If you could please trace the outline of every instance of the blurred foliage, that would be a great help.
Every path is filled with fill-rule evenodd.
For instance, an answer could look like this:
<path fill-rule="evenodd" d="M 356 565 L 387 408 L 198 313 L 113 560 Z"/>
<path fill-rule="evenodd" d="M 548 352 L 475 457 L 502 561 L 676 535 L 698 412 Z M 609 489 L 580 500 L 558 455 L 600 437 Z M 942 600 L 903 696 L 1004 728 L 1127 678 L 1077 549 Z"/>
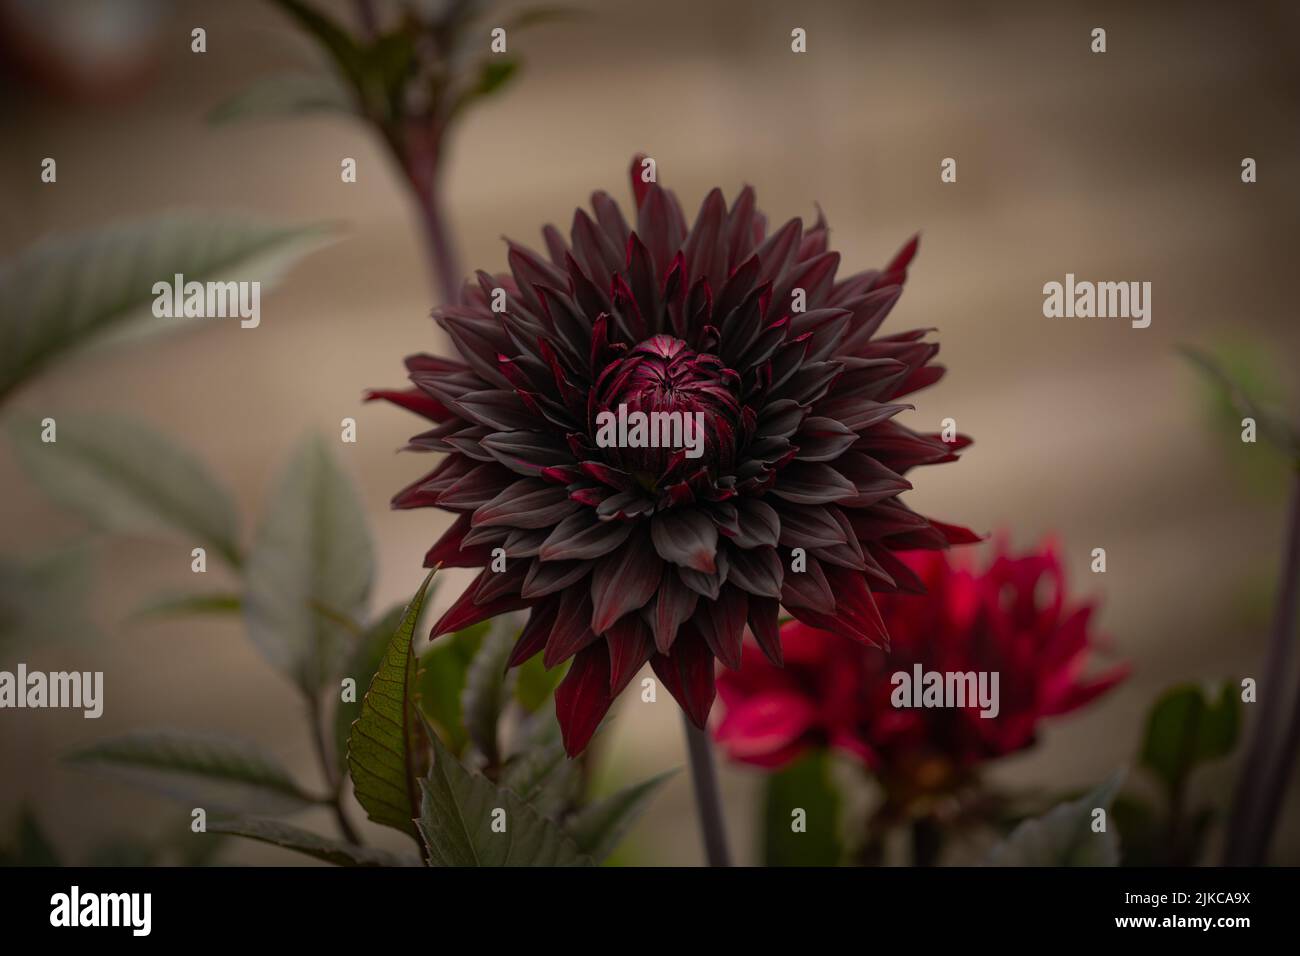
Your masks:
<path fill-rule="evenodd" d="M 1062 803 L 1042 816 L 1022 822 L 1008 837 L 993 848 L 988 856 L 988 864 L 994 866 L 1115 866 L 1120 863 L 1120 844 L 1114 823 L 1110 818 L 1112 806 L 1126 774 L 1120 770 L 1098 787 L 1080 799 Z"/>
<path fill-rule="evenodd" d="M 1199 862 L 1204 853 L 1206 841 L 1222 813 L 1217 808 L 1198 806 L 1191 799 L 1190 780 L 1197 767 L 1230 756 L 1238 742 L 1240 727 L 1240 692 L 1234 683 L 1228 682 L 1214 692 L 1196 685 L 1181 685 L 1171 688 L 1159 697 L 1149 713 L 1138 762 L 1158 785 L 1162 801 L 1154 805 L 1135 793 L 1126 793 L 1116 801 L 1115 816 L 1124 840 L 1124 864 L 1134 866 L 1187 866 Z"/>
<path fill-rule="evenodd" d="M 823 751 L 812 751 L 784 769 L 770 773 L 764 781 L 761 845 L 764 866 L 836 866 L 842 857 L 839 817 L 841 800 L 832 781 L 830 753 Z"/>

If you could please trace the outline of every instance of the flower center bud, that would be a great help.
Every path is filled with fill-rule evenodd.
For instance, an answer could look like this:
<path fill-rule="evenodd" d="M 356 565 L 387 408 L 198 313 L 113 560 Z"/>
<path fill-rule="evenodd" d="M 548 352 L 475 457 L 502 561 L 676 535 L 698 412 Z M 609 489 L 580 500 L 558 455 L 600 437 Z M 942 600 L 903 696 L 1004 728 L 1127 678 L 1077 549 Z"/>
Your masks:
<path fill-rule="evenodd" d="M 725 473 L 734 463 L 735 435 L 739 406 L 735 392 L 739 378 L 715 355 L 692 351 L 683 340 L 659 334 L 643 342 L 603 372 L 597 384 L 595 431 L 596 444 L 605 449 L 610 461 L 631 472 L 647 484 L 660 482 L 671 470 L 674 477 L 686 477 L 706 466 L 716 474 Z"/>

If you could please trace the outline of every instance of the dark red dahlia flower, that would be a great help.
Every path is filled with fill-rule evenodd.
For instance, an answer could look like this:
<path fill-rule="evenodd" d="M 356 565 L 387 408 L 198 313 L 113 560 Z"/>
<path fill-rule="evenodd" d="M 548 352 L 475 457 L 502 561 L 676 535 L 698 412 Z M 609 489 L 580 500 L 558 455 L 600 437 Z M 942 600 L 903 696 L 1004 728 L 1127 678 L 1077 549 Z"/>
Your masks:
<path fill-rule="evenodd" d="M 781 629 L 786 666 L 776 669 L 754 648 L 746 644 L 741 671 L 722 675 L 718 683 L 726 711 L 715 735 L 733 759 L 768 767 L 781 767 L 811 747 L 830 746 L 854 755 L 875 770 L 889 791 L 912 794 L 942 790 L 961 784 L 980 763 L 1030 746 L 1040 719 L 1078 709 L 1113 687 L 1128 672 L 1125 665 L 1088 679 L 1081 673 L 1099 642 L 1091 625 L 1093 606 L 1067 600 L 1063 570 L 1054 549 L 1013 556 L 1000 547 L 985 572 L 955 567 L 942 553 L 918 552 L 903 558 L 927 589 L 924 594 L 883 595 L 878 603 L 892 640 L 888 652 L 846 641 L 842 637 L 792 621 Z M 963 708 L 895 707 L 895 673 L 921 672 L 998 672 L 997 716 L 983 717 L 975 702 Z"/>
<path fill-rule="evenodd" d="M 406 361 L 413 388 L 371 393 L 429 418 L 436 426 L 412 439 L 409 448 L 446 454 L 436 468 L 394 497 L 395 508 L 438 507 L 458 515 L 424 563 L 484 569 L 432 630 L 435 637 L 507 611 L 531 610 L 510 664 L 542 652 L 547 667 L 574 660 L 555 698 L 568 752 L 580 753 L 617 695 L 647 660 L 693 722 L 703 728 L 715 695 L 714 660 L 737 668 L 747 625 L 770 661 L 781 662 L 777 609 L 869 644 L 888 640 L 872 592 L 916 589 L 920 582 L 894 554 L 898 549 L 937 548 L 974 538 L 968 531 L 923 518 L 899 500 L 913 466 L 953 460 L 967 439 L 946 442 L 898 424 L 899 398 L 937 381 L 944 373 L 923 330 L 882 337 L 875 334 L 900 294 L 917 241 L 911 240 L 886 268 L 835 278 L 839 262 L 821 217 L 810 229 L 796 218 L 770 234 L 747 186 L 728 208 L 719 189 L 708 194 L 690 228 L 673 193 L 640 180 L 640 156 L 633 162 L 634 225 L 603 191 L 574 216 L 569 242 L 551 225 L 544 229 L 547 258 L 510 242 L 508 275 L 477 274 L 457 302 L 433 312 L 460 357 L 413 356 Z M 505 571 L 492 570 L 493 554 L 506 556 Z"/>

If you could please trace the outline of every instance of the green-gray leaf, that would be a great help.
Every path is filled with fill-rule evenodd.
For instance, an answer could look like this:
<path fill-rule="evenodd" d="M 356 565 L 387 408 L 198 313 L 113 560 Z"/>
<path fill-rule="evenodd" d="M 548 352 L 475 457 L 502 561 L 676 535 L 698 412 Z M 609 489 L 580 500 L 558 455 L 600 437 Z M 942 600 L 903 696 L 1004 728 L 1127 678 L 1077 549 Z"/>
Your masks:
<path fill-rule="evenodd" d="M 351 727 L 347 758 L 356 797 L 372 821 L 398 829 L 420 842 L 415 820 L 419 810 L 418 780 L 428 766 L 428 751 L 423 724 L 415 707 L 416 667 L 412 646 L 414 631 L 435 572 L 431 570 L 409 604 L 391 638 L 361 706 L 361 714 Z"/>
<path fill-rule="evenodd" d="M 468 740 L 461 709 L 461 699 L 470 665 L 491 625 L 489 621 L 480 623 L 440 638 L 419 658 L 419 704 L 422 711 L 442 733 L 444 741 L 457 753 L 463 752 Z"/>
<path fill-rule="evenodd" d="M 670 770 L 582 808 L 566 822 L 565 828 L 578 847 L 597 861 L 603 861 L 611 854 L 646 808 L 658 789 L 678 771 Z"/>
<path fill-rule="evenodd" d="M 500 761 L 501 754 L 498 742 L 498 724 L 503 711 L 513 694 L 514 675 L 505 669 L 519 630 L 512 616 L 504 616 L 494 621 L 491 629 L 469 666 L 461 699 L 461 710 L 470 739 L 485 757 L 489 766 L 496 766 Z"/>
<path fill-rule="evenodd" d="M 592 858 L 582 853 L 557 822 L 542 817 L 509 789 L 499 787 L 482 775 L 469 772 L 441 742 L 431 733 L 435 759 L 427 777 L 420 782 L 423 794 L 419 824 L 430 866 L 551 866 L 592 865 Z"/>
<path fill-rule="evenodd" d="M 1110 817 L 1111 805 L 1123 782 L 1125 771 L 1118 771 L 1105 782 L 1081 799 L 1060 804 L 1040 817 L 1022 822 L 1007 838 L 992 849 L 987 862 L 993 866 L 1116 866 L 1119 862 L 1119 842 L 1113 819 L 1107 819 L 1105 832 L 1093 832 L 1093 814 L 1095 809 L 1104 809 Z"/>
<path fill-rule="evenodd" d="M 231 821 L 220 821 L 209 824 L 209 832 L 238 835 L 262 842 L 296 851 L 341 866 L 375 867 L 418 866 L 420 862 L 417 857 L 393 853 L 380 849 L 346 843 L 322 837 L 309 831 L 278 821 L 259 818 L 245 818 Z"/>
<path fill-rule="evenodd" d="M 91 578 L 90 548 L 79 545 L 53 552 L 29 562 L 19 563 L 0 557 L 0 642 L 19 639 L 32 642 L 59 640 L 72 638 L 93 640 L 97 630 L 88 619 L 84 605 Z"/>
<path fill-rule="evenodd" d="M 1214 700 L 1201 686 L 1183 685 L 1171 689 L 1162 695 L 1150 712 L 1141 754 L 1141 763 L 1157 775 L 1169 794 L 1178 791 L 1197 764 L 1223 757 L 1231 753 L 1237 739 L 1239 719 L 1239 706 L 1236 688 L 1225 682 Z"/>
<path fill-rule="evenodd" d="M 177 273 L 188 281 L 260 281 L 265 290 L 297 259 L 329 238 L 331 230 L 321 225 L 284 227 L 237 215 L 194 212 L 167 215 L 44 240 L 0 265 L 0 401 L 57 357 L 111 331 L 123 331 L 133 320 L 148 318 L 140 326 L 154 332 L 189 324 L 186 320 L 152 318 L 155 282 L 171 283 Z"/>
<path fill-rule="evenodd" d="M 557 819 L 578 795 L 582 783 L 579 764 L 568 759 L 564 749 L 560 727 L 552 707 L 529 716 L 520 729 L 519 740 L 515 750 L 503 766 L 499 780 L 501 785 L 510 789 L 543 816 Z"/>
<path fill-rule="evenodd" d="M 338 467 L 321 437 L 312 437 L 300 446 L 268 503 L 246 569 L 245 617 L 252 640 L 273 664 L 292 677 L 308 695 L 337 672 L 348 635 L 343 623 L 316 610 L 321 606 L 352 619 L 362 617 L 372 581 L 373 553 L 365 518 L 351 482 Z"/>
<path fill-rule="evenodd" d="M 138 619 L 179 616 L 240 614 L 242 607 L 242 600 L 240 594 L 222 593 L 188 595 L 168 595 L 155 598 L 143 604 L 133 612 L 132 617 Z"/>
<path fill-rule="evenodd" d="M 239 119 L 288 116 L 319 112 L 356 113 L 355 100 L 333 75 L 326 73 L 284 73 L 264 77 L 211 111 L 207 119 L 215 124 Z"/>
<path fill-rule="evenodd" d="M 123 773 L 135 782 L 145 784 L 178 799 L 202 801 L 196 804 L 209 809 L 267 813 L 290 812 L 321 801 L 298 786 L 281 764 L 255 744 L 241 740 L 187 732 L 166 730 L 134 733 L 100 741 L 70 755 L 71 760 Z"/>
<path fill-rule="evenodd" d="M 43 442 L 41 421 L 24 415 L 13 418 L 8 428 L 18 459 L 35 483 L 60 504 L 75 511 L 103 530 L 131 534 L 178 534 L 213 551 L 235 567 L 240 563 L 236 511 L 228 492 L 191 453 L 144 424 L 120 417 L 59 415 L 54 422 L 56 442 Z"/>
<path fill-rule="evenodd" d="M 358 689 L 368 688 L 381 665 L 390 642 L 401 624 L 407 607 L 403 603 L 393 607 L 364 631 L 353 647 L 351 656 L 340 677 L 354 680 Z M 353 722 L 361 715 L 363 693 L 357 700 L 349 702 L 340 700 L 335 711 L 335 735 L 339 766 L 346 766 L 348 742 Z"/>

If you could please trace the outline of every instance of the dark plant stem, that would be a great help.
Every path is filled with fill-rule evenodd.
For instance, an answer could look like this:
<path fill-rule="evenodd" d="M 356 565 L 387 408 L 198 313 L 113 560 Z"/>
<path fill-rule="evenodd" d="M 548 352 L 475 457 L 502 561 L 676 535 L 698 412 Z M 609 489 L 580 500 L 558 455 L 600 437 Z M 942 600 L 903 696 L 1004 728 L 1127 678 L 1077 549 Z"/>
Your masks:
<path fill-rule="evenodd" d="M 712 867 L 726 867 L 731 866 L 718 787 L 717 775 L 711 745 L 707 732 L 697 727 L 683 714 L 689 760 L 697 809 L 708 865 Z"/>
<path fill-rule="evenodd" d="M 1236 788 L 1226 843 L 1225 865 L 1263 865 L 1300 742 L 1300 688 L 1289 688 L 1287 679 L 1300 606 L 1300 463 L 1294 469 L 1281 575 L 1269 649 L 1260 681 L 1262 701 L 1254 735 Z M 1288 691 L 1291 697 L 1291 712 L 1283 727 L 1282 720 Z"/>
<path fill-rule="evenodd" d="M 458 300 L 460 287 L 463 276 L 456 247 L 449 228 L 436 177 L 427 188 L 417 190 L 416 195 L 437 284 L 444 303 L 453 303 Z"/>
<path fill-rule="evenodd" d="M 318 694 L 308 694 L 307 698 L 313 743 L 325 778 L 330 796 L 330 805 L 341 833 L 348 842 L 359 846 L 363 842 L 346 814 L 343 803 L 343 778 L 337 770 L 329 750 L 323 729 L 320 701 Z"/>

